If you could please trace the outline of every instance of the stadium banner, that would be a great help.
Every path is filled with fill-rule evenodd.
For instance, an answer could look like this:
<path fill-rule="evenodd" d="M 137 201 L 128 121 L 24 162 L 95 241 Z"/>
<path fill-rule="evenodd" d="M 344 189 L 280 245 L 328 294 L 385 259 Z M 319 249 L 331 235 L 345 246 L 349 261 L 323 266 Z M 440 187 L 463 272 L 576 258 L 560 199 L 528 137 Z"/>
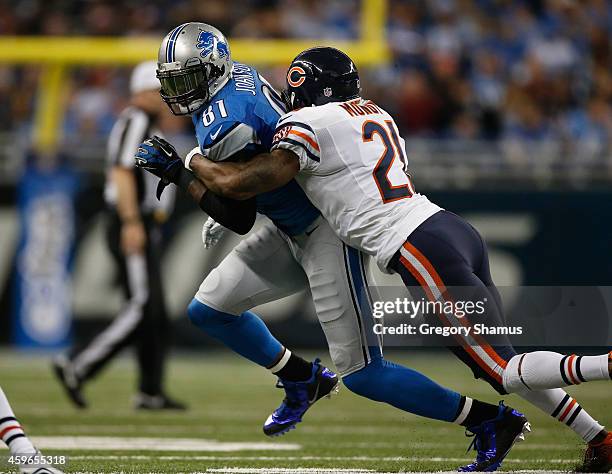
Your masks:
<path fill-rule="evenodd" d="M 12 338 L 17 347 L 47 349 L 63 347 L 69 343 L 72 318 L 71 266 L 75 237 L 75 212 L 74 201 L 79 182 L 76 174 L 68 168 L 61 166 L 44 169 L 28 166 L 18 186 L 18 202 L 20 233 L 15 262 L 14 277 Z"/>
<path fill-rule="evenodd" d="M 529 288 L 523 293 L 526 298 L 539 287 L 550 288 L 541 292 L 542 301 L 550 301 L 555 291 L 568 295 L 576 293 L 576 318 L 592 321 L 608 314 L 598 306 L 602 298 L 593 299 L 594 308 L 584 306 L 579 286 L 591 286 L 583 290 L 603 297 L 608 309 L 609 297 L 599 288 L 612 286 L 612 267 L 607 236 L 612 235 L 612 193 L 600 191 L 573 192 L 522 190 L 510 191 L 425 191 L 432 201 L 466 218 L 481 234 L 487 243 L 492 275 L 502 294 L 504 310 L 511 321 L 520 305 L 513 305 L 519 288 Z M 218 245 L 211 249 L 203 249 L 200 235 L 205 216 L 185 197 L 180 198 L 176 211 L 167 225 L 165 250 L 162 261 L 165 295 L 169 311 L 174 318 L 175 340 L 182 345 L 197 348 L 216 346 L 215 342 L 193 328 L 186 315 L 186 308 L 204 277 L 213 269 L 240 239 L 229 232 Z M 115 272 L 105 244 L 104 206 L 100 184 L 95 182 L 82 193 L 87 196 L 77 211 L 78 233 L 72 301 L 78 338 L 92 336 L 120 309 L 121 295 L 116 285 Z M 288 345 L 304 347 L 324 347 L 325 340 L 306 289 L 303 293 L 256 308 L 273 332 Z M 22 290 L 10 295 L 5 284 L 13 267 L 0 266 L 0 287 L 0 309 L 13 307 L 18 316 L 19 330 L 12 325 L 12 333 L 24 338 L 21 314 Z M 376 287 L 398 287 L 399 279 L 386 280 L 384 275 L 374 274 L 372 280 Z M 0 208 L 9 210 L 14 189 L 0 189 Z M 64 271 L 55 273 L 64 278 L 72 245 L 71 240 L 62 247 Z M 74 229 L 67 225 L 58 231 L 70 240 L 74 234 Z M 21 227 L 26 228 L 24 202 L 20 206 Z M 4 213 L 3 229 L 11 225 L 11 213 Z M 26 242 L 21 240 L 17 262 L 21 261 Z M 0 321 L 0 338 L 6 343 L 8 333 L 2 331 Z M 394 343 L 390 336 L 385 336 L 385 345 Z M 17 304 L 11 304 L 11 296 L 16 296 Z M 375 273 L 375 265 L 369 264 L 371 273 Z M 515 336 L 514 341 L 519 344 L 521 337 Z"/>

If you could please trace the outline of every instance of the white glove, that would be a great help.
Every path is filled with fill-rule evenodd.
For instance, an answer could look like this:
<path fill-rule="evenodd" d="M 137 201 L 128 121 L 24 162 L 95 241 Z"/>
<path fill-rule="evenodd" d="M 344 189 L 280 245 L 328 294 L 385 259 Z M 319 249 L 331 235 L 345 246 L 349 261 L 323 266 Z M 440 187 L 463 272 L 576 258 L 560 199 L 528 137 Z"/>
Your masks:
<path fill-rule="evenodd" d="M 214 220 L 210 216 L 203 225 L 202 232 L 202 240 L 206 249 L 210 248 L 216 245 L 223 236 L 226 230 L 227 229 Z"/>

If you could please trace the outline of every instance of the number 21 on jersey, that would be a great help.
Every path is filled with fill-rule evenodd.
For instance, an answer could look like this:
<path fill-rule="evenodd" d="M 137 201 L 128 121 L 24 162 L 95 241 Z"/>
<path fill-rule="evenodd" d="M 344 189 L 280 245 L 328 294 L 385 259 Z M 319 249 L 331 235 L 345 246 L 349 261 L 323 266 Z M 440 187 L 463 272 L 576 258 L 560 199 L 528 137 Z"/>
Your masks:
<path fill-rule="evenodd" d="M 385 121 L 385 125 L 372 120 L 367 120 L 363 123 L 362 130 L 362 138 L 364 143 L 368 143 L 373 141 L 376 135 L 381 139 L 384 149 L 372 173 L 374 179 L 380 192 L 383 203 L 387 203 L 410 197 L 415 193 L 410 177 L 407 172 L 406 168 L 407 164 L 405 155 L 398 136 L 392 121 L 389 120 Z M 401 169 L 406 178 L 406 182 L 401 184 L 393 185 L 389 178 L 389 174 L 392 170 L 397 156 L 401 162 Z"/>

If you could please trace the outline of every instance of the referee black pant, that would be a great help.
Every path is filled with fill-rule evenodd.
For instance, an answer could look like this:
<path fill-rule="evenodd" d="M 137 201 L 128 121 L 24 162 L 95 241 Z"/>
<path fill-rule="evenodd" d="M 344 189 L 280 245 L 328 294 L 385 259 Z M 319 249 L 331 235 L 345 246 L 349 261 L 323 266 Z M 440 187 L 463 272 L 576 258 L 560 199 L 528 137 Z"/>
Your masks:
<path fill-rule="evenodd" d="M 72 354 L 71 358 L 77 377 L 83 382 L 93 377 L 122 349 L 131 344 L 135 346 L 140 375 L 139 387 L 141 392 L 150 395 L 162 394 L 162 383 L 168 336 L 168 320 L 162 288 L 160 268 L 160 255 L 161 233 L 159 227 L 150 216 L 143 217 L 147 239 L 145 250 L 142 255 L 124 255 L 120 247 L 121 223 L 117 214 L 113 211 L 110 215 L 107 235 L 110 251 L 117 264 L 121 286 L 125 295 L 125 302 L 116 318 L 96 337 L 83 348 Z"/>

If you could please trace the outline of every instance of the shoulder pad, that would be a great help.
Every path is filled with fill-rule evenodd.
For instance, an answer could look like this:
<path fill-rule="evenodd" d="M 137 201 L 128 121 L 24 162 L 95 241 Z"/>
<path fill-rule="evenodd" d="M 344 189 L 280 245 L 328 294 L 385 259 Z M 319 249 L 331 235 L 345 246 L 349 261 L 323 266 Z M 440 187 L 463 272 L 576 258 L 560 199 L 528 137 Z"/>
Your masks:
<path fill-rule="evenodd" d="M 201 148 L 204 154 L 210 159 L 214 161 L 221 161 L 229 159 L 239 152 L 260 143 L 256 131 L 248 124 L 237 122 L 230 122 L 232 123 L 220 124 L 209 134 L 209 139 Z"/>

